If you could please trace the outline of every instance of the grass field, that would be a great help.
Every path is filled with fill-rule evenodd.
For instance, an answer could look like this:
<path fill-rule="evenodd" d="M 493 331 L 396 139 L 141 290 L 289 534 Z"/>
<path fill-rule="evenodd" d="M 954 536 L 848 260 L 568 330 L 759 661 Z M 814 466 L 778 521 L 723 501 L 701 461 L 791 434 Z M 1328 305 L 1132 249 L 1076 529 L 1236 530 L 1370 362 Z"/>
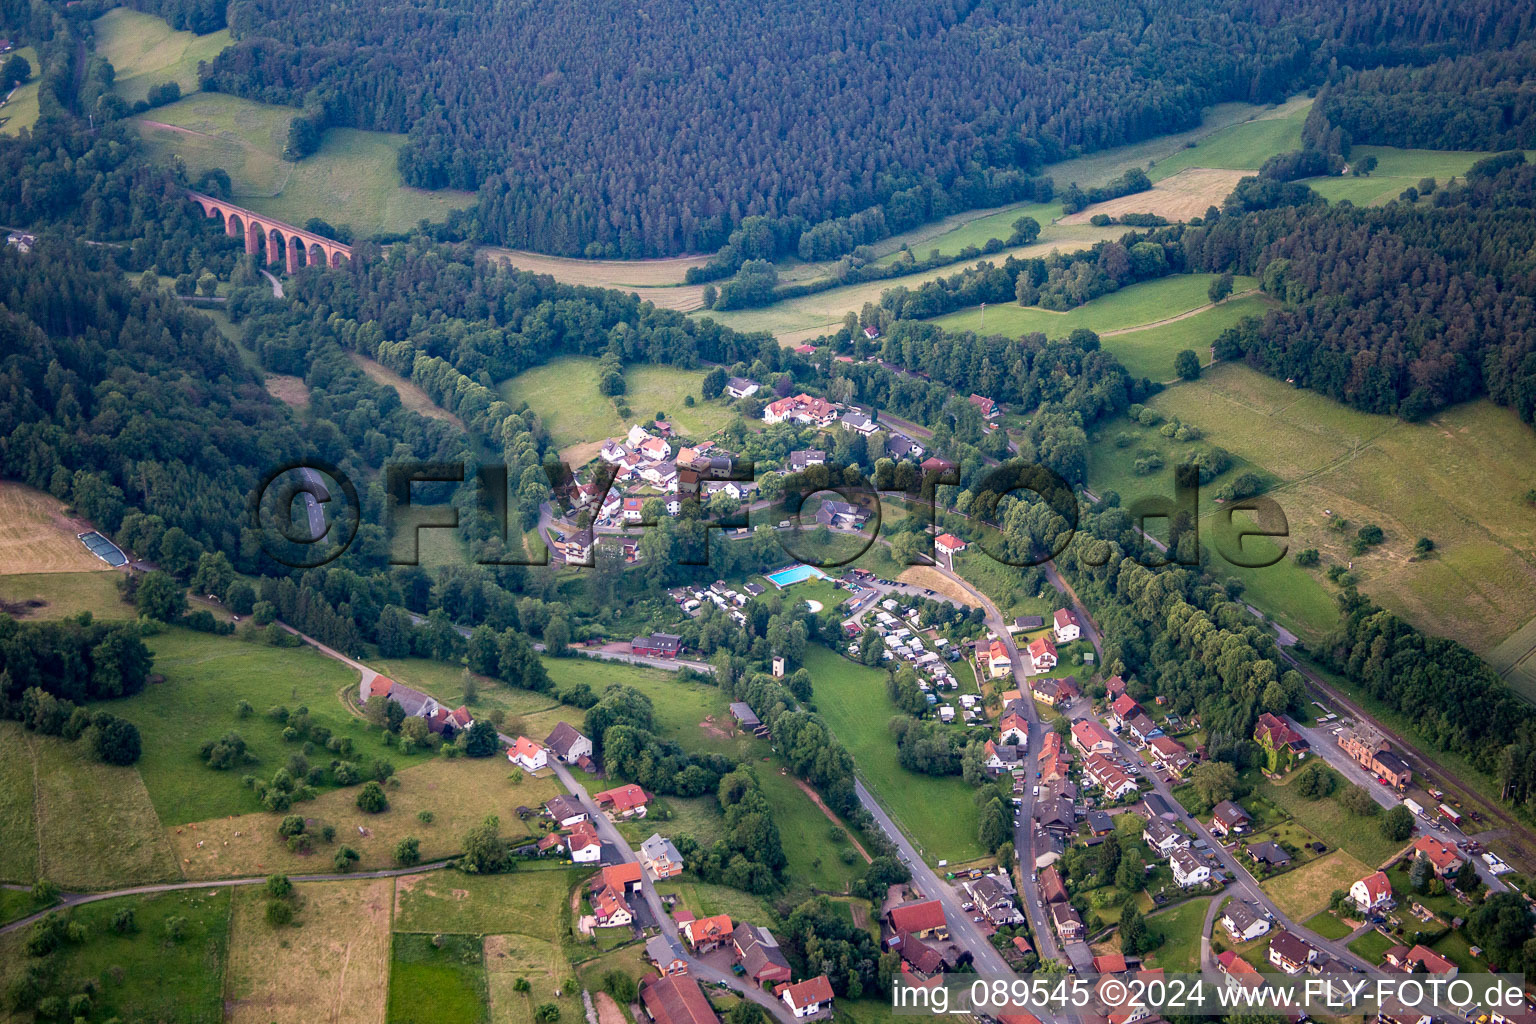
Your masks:
<path fill-rule="evenodd" d="M 348 881 L 297 885 L 295 925 L 275 928 L 265 921 L 266 896 L 256 887 L 234 890 L 224 1020 L 229 1024 L 380 1024 L 384 1018 L 389 969 L 391 879 Z"/>
<path fill-rule="evenodd" d="M 114 69 L 113 90 L 130 104 L 145 99 L 151 88 L 173 80 L 178 84 L 184 97 L 199 90 L 198 63 L 212 60 L 232 42 L 227 29 L 200 36 L 188 31 L 175 31 L 163 19 L 126 8 L 115 8 L 93 22 L 97 53 L 110 61 Z"/>
<path fill-rule="evenodd" d="M 649 424 L 658 410 L 666 412 L 679 435 L 701 440 L 733 420 L 736 413 L 720 401 L 706 402 L 698 396 L 704 372 L 665 366 L 636 366 L 626 370 L 627 395 L 623 397 L 634 413 L 627 421 L 617 415 L 614 400 L 598 392 L 596 359 L 564 356 L 526 371 L 500 385 L 501 395 L 512 404 L 525 403 L 539 415 L 567 461 L 579 466 L 595 456 L 598 444 L 606 438 L 623 435 L 634 422 Z M 692 408 L 684 406 L 684 396 L 694 394 L 696 403 Z"/>
<path fill-rule="evenodd" d="M 5 836 L 0 842 L 0 876 L 23 883 L 45 878 L 65 888 L 93 890 L 180 878 L 172 853 L 137 770 L 99 764 L 77 744 L 23 732 L 18 725 L 0 722 L 0 735 L 9 765 L 0 776 L 0 819 Z"/>
<path fill-rule="evenodd" d="M 1337 889 L 1347 890 L 1354 881 L 1370 873 L 1367 866 L 1344 851 L 1336 849 L 1312 862 L 1261 882 L 1261 888 L 1291 920 L 1304 921 L 1327 907 L 1332 892 Z"/>
<path fill-rule="evenodd" d="M 1049 599 L 1028 592 L 1029 588 L 1023 581 L 1023 569 L 1003 564 L 973 545 L 953 559 L 955 571 L 994 602 L 1003 616 L 1009 619 L 1023 615 L 1049 616 L 1054 610 Z"/>
<path fill-rule="evenodd" d="M 497 247 L 485 247 L 480 251 L 489 258 L 502 259 L 519 269 L 539 274 L 547 274 L 564 283 L 625 290 L 682 285 L 689 269 L 706 265 L 708 256 L 683 256 L 668 258 L 633 260 L 592 260 L 562 257 Z"/>
<path fill-rule="evenodd" d="M 1357 164 L 1367 156 L 1375 156 L 1379 163 L 1370 176 L 1357 177 L 1350 175 L 1304 179 L 1304 183 L 1331 202 L 1349 200 L 1357 206 L 1396 200 L 1402 191 L 1426 177 L 1433 177 L 1439 185 L 1444 185 L 1453 177 L 1461 177 L 1476 161 L 1490 155 L 1486 152 L 1421 150 L 1359 145 L 1351 148 L 1350 164 Z"/>
<path fill-rule="evenodd" d="M 1208 290 L 1216 274 L 1184 274 L 1170 276 L 1132 285 L 1064 312 L 1051 311 L 1032 306 L 1022 307 L 1013 303 L 994 305 L 985 310 L 970 308 L 935 318 L 934 322 L 950 330 L 1017 336 L 1038 331 L 1051 338 L 1064 337 L 1077 328 L 1087 328 L 1099 333 L 1151 325 L 1209 305 Z M 1243 277 L 1234 280 L 1234 291 L 1245 291 L 1256 286 L 1255 279 Z"/>
<path fill-rule="evenodd" d="M 32 75 L 28 81 L 16 87 L 0 107 L 0 135 L 17 135 L 23 128 L 31 128 L 36 122 L 39 115 L 38 93 L 41 79 L 40 65 L 35 49 L 30 46 L 22 46 L 13 52 L 27 60 L 32 69 Z"/>
<path fill-rule="evenodd" d="M 1362 818 L 1350 814 L 1336 798 L 1343 790 L 1343 780 L 1337 780 L 1334 795 L 1318 800 L 1308 800 L 1295 792 L 1292 783 L 1295 777 L 1294 773 L 1280 785 L 1262 778 L 1257 788 L 1258 794 L 1288 812 L 1299 823 L 1330 848 L 1341 848 L 1360 861 L 1373 866 L 1383 865 L 1405 845 L 1391 841 L 1380 833 L 1380 817 Z"/>
<path fill-rule="evenodd" d="M 1155 325 L 1110 331 L 1101 336 L 1101 346 L 1114 354 L 1132 375 L 1162 382 L 1175 378 L 1174 360 L 1178 352 L 1185 349 L 1193 350 L 1204 364 L 1211 360 L 1210 347 L 1221 333 L 1248 316 L 1262 316 L 1272 303 L 1263 294 L 1249 294 Z"/>
<path fill-rule="evenodd" d="M 1310 109 L 1311 101 L 1303 97 L 1296 97 L 1254 119 L 1231 125 L 1156 162 L 1147 174 L 1155 182 L 1165 180 L 1188 168 L 1207 168 L 1249 171 L 1256 171 L 1269 156 L 1301 148 L 1301 129 Z"/>
<path fill-rule="evenodd" d="M 457 935 L 395 934 L 389 983 L 387 1020 L 392 1024 L 481 1024 L 488 1019 L 486 974 L 481 955 L 481 941 L 478 937 Z"/>
<path fill-rule="evenodd" d="M 1151 915 L 1146 920 L 1150 929 L 1163 936 L 1164 942 L 1151 955 L 1152 965 L 1168 972 L 1185 972 L 1194 973 L 1200 971 L 1200 953 L 1204 919 L 1210 903 L 1209 899 L 1198 898 L 1183 902 L 1172 909 Z"/>
<path fill-rule="evenodd" d="M 164 163 L 179 155 L 192 177 L 217 166 L 231 175 L 235 203 L 298 226 L 317 216 L 336 226 L 349 225 L 357 236 L 409 230 L 422 218 L 442 221 L 450 211 L 469 205 L 474 199 L 468 193 L 414 189 L 404 186 L 397 165 L 397 154 L 406 141 L 402 135 L 343 128 L 327 129 L 320 150 L 297 164 L 281 159 L 289 124 L 298 111 L 292 108 L 266 105 L 227 95 L 200 93 L 150 111 L 136 122 L 152 156 Z"/>
<path fill-rule="evenodd" d="M 555 938 L 552 922 L 557 922 L 572 886 L 591 871 L 577 870 L 531 870 L 502 875 L 476 876 L 453 871 L 440 871 L 402 877 L 396 880 L 394 927 L 401 932 L 440 932 L 478 935 L 516 933 Z"/>
<path fill-rule="evenodd" d="M 490 814 L 499 816 L 502 836 L 515 840 L 533 834 L 514 814 L 518 805 L 537 806 L 563 791 L 555 779 L 524 777 L 514 784 L 507 762 L 495 756 L 486 759 L 438 758 L 399 771 L 385 787 L 390 807 L 381 814 L 368 814 L 355 807 L 357 788 L 334 789 L 293 807 L 318 826 L 329 823 L 337 828 L 335 846 L 316 840 L 313 854 L 306 855 L 290 852 L 276 830 L 281 816 L 265 812 L 218 818 L 171 829 L 170 838 L 185 874 L 198 879 L 282 871 L 295 874 L 330 873 L 335 847 L 346 844 L 361 854 L 356 870 L 396 868 L 392 852 L 402 838 L 417 837 L 423 862 L 459 854 L 463 835 Z M 428 825 L 417 818 L 421 811 L 430 811 L 435 819 Z"/>
<path fill-rule="evenodd" d="M 463 430 L 465 426 L 458 417 L 437 405 L 421 388 L 373 360 L 355 352 L 348 352 L 349 358 L 375 383 L 391 388 L 398 394 L 404 407 L 421 415 L 446 421 Z"/>
<path fill-rule="evenodd" d="M 910 772 L 898 765 L 895 745 L 886 727 L 896 712 L 885 693 L 884 673 L 851 662 L 819 646 L 809 644 L 804 661 L 812 676 L 816 707 L 854 759 L 861 776 L 891 817 L 897 822 L 931 864 L 941 859 L 962 863 L 985 855 L 977 837 L 979 818 L 973 799 L 975 791 L 957 776 L 940 778 Z"/>
<path fill-rule="evenodd" d="M 1532 619 L 1525 626 L 1513 633 L 1494 649 L 1486 654 L 1485 658 L 1505 679 L 1508 684 L 1530 700 L 1536 703 L 1536 619 Z"/>
<path fill-rule="evenodd" d="M 1205 438 L 1193 444 L 1176 444 L 1147 429 L 1113 421 L 1100 432 L 1107 438 L 1129 429 L 1137 441 L 1124 449 L 1100 443 L 1090 449 L 1089 485 L 1098 493 L 1115 489 L 1127 505 L 1133 495 L 1170 493 L 1174 455 L 1211 445 L 1224 447 L 1245 464 L 1275 480 L 1270 493 L 1286 512 L 1290 552 L 1317 547 L 1326 566 L 1351 561 L 1362 591 L 1423 629 L 1459 637 L 1479 652 L 1491 650 L 1536 615 L 1536 512 L 1521 496 L 1536 483 L 1536 439 L 1513 412 L 1482 401 L 1463 404 L 1416 425 L 1359 412 L 1238 365 L 1218 365 L 1197 381 L 1170 388 L 1148 403 L 1159 412 L 1200 428 Z M 1247 585 L 1247 598 L 1303 637 L 1317 638 L 1334 623 L 1333 588 L 1322 580 L 1320 570 L 1302 570 L 1291 559 L 1262 570 L 1216 565 L 1217 575 L 1235 575 Z M 1354 529 L 1343 535 L 1328 527 L 1337 518 L 1382 526 L 1387 541 L 1358 558 L 1346 550 Z M 1150 476 L 1137 476 L 1131 467 L 1142 447 L 1165 454 L 1168 468 Z M 1202 528 L 1208 541 L 1220 509 L 1208 500 L 1227 475 L 1202 491 Z M 1429 558 L 1414 558 L 1412 548 L 1419 537 L 1430 537 L 1438 548 Z"/>
<path fill-rule="evenodd" d="M 108 571 L 111 567 L 90 552 L 76 535 L 93 528 L 85 521 L 72 518 L 61 503 L 49 494 L 13 481 L 0 481 L 0 575 L 11 575 Z"/>
<path fill-rule="evenodd" d="M 338 698 L 339 690 L 356 681 L 356 673 L 310 648 L 276 648 L 174 628 L 147 641 L 155 656 L 155 669 L 166 681 L 111 706 L 114 712 L 135 722 L 142 734 L 144 751 L 139 767 L 163 823 L 170 826 L 255 811 L 262 807 L 255 794 L 240 781 L 246 773 L 269 779 L 301 746 L 281 739 L 282 724 L 265 715 L 271 706 L 308 707 L 311 721 L 329 727 L 334 735 L 351 738 L 359 751 L 355 759 L 365 763 L 382 755 L 400 767 L 425 760 L 424 752 L 409 756 L 381 748 L 378 734 L 369 735 L 365 722 L 349 713 Z M 240 734 L 255 762 L 223 772 L 206 767 L 198 753 L 201 745 L 232 730 Z M 243 699 L 253 706 L 256 714 L 241 720 L 236 704 Z M 319 753 L 309 759 L 320 764 Z"/>
<path fill-rule="evenodd" d="M 1336 940 L 1343 938 L 1353 931 L 1351 927 L 1339 918 L 1330 912 L 1326 910 L 1313 916 L 1305 922 L 1305 927 L 1324 938 Z"/>
<path fill-rule="evenodd" d="M 1210 167 L 1187 167 L 1156 182 L 1151 189 L 1093 205 L 1062 219 L 1063 224 L 1088 223 L 1093 216 L 1104 214 L 1118 219 L 1129 213 L 1151 213 L 1172 221 L 1187 221 L 1204 215 L 1211 206 L 1219 207 L 1247 171 Z"/>
<path fill-rule="evenodd" d="M 1348 944 L 1348 948 L 1370 964 L 1381 964 L 1386 951 L 1397 944 L 1395 940 L 1384 935 L 1380 931 L 1372 930 Z"/>
<path fill-rule="evenodd" d="M 487 935 L 483 942 L 483 960 L 488 986 L 491 1021 L 495 1024 L 534 1024 L 534 1010 L 541 1002 L 554 1000 L 562 984 L 573 975 L 569 962 L 557 942 L 524 934 Z M 562 1017 L 567 1011 L 576 1014 L 580 1005 L 563 996 Z M 520 992 L 514 987 L 520 978 L 529 981 L 529 992 Z"/>
<path fill-rule="evenodd" d="M 82 944 L 66 943 L 49 963 L 47 993 L 67 997 L 94 986 L 89 1021 L 152 1021 L 156 1024 L 219 1024 L 224 1020 L 222 1002 L 230 918 L 230 892 L 225 889 L 204 889 L 110 899 L 74 909 L 69 916 L 85 926 L 89 937 Z M 28 962 L 22 948 L 27 938 L 26 928 L 0 937 L 0 984 L 8 984 Z M 122 908 L 132 909 L 137 930 L 118 936 L 108 926 L 114 915 Z M 184 931 L 180 941 L 169 939 L 166 924 L 170 918 L 182 918 Z M 32 1021 L 31 1013 L 12 1015 L 0 1008 L 0 1021 Z"/>
<path fill-rule="evenodd" d="M 85 611 L 100 619 L 121 619 L 134 618 L 136 614 L 132 606 L 123 602 L 117 588 L 118 575 L 108 572 L 91 571 L 12 575 L 0 575 L 0 601 L 15 608 L 14 614 L 18 617 L 47 620 L 71 617 Z"/>

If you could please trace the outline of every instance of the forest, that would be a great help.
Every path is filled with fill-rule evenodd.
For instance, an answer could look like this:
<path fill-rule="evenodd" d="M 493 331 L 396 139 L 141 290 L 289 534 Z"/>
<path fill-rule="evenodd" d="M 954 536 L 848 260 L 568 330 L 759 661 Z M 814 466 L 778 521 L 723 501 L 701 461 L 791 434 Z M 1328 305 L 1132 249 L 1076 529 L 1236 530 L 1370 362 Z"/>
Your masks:
<path fill-rule="evenodd" d="M 1224 101 L 1272 102 L 1323 79 L 1331 67 L 1415 62 L 1513 44 L 1530 23 L 1529 0 L 1445 5 L 1427 0 L 1353 8 L 1319 0 L 1181 3 L 1151 10 L 1110 0 L 899 4 L 888 1 L 810 5 L 778 0 L 756 5 L 651 3 L 642 12 L 612 0 L 579 7 L 491 6 L 459 0 L 422 8 L 382 8 L 376 0 L 353 0 L 321 7 L 292 0 L 262 0 L 229 7 L 235 45 L 202 70 L 203 88 L 303 108 L 311 128 L 337 125 L 409 133 L 399 164 L 407 185 L 479 190 L 479 201 L 455 226 L 467 238 L 571 255 L 642 257 L 717 250 L 746 217 L 802 218 L 807 226 L 860 213 L 912 188 L 929 186 L 944 194 L 995 169 L 1030 171 L 1049 161 L 1195 126 L 1204 107 Z M 200 0 L 138 0 L 136 6 L 201 31 L 217 27 L 216 11 Z M 910 218 L 890 206 L 883 215 L 893 229 Z M 820 252 L 837 239 L 815 235 L 807 252 Z"/>

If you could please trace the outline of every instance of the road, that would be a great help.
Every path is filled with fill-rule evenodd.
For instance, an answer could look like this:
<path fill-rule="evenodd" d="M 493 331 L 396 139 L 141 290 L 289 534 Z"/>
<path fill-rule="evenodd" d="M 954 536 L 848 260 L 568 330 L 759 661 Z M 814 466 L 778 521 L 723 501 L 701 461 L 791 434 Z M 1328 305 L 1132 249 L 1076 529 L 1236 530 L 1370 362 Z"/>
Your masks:
<path fill-rule="evenodd" d="M 247 877 L 146 885 L 93 893 L 62 893 L 57 904 L 0 927 L 0 935 L 25 927 L 52 912 L 112 898 L 176 891 L 245 886 L 265 883 L 267 875 L 256 877 Z M 291 882 L 313 882 L 389 878 L 443 869 L 449 866 L 451 860 L 440 860 L 431 863 L 402 868 L 357 872 L 298 875 L 288 875 Z M 7 889 L 24 890 L 28 887 L 7 885 Z"/>

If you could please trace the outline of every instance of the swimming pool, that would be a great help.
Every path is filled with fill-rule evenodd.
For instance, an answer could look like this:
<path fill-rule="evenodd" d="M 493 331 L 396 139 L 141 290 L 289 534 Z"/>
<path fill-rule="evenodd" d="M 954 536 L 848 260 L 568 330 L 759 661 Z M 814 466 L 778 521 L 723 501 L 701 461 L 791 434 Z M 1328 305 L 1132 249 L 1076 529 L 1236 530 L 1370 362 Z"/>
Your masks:
<path fill-rule="evenodd" d="M 817 567 L 805 564 L 797 564 L 765 575 L 766 579 L 777 587 L 781 589 L 808 579 L 828 579 L 827 574 Z"/>

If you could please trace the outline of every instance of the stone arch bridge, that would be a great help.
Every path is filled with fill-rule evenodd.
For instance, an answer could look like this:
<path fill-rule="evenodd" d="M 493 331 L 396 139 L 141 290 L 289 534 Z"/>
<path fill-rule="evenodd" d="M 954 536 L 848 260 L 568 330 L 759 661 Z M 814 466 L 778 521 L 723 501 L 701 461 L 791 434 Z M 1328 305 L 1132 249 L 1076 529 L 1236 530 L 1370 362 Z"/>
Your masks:
<path fill-rule="evenodd" d="M 221 218 L 228 236 L 243 237 L 246 253 L 260 257 L 264 254 L 267 265 L 282 268 L 291 275 L 304 266 L 340 267 L 344 260 L 350 262 L 353 257 L 352 247 L 328 238 L 195 191 L 189 191 L 188 196 L 202 208 L 206 216 Z"/>

